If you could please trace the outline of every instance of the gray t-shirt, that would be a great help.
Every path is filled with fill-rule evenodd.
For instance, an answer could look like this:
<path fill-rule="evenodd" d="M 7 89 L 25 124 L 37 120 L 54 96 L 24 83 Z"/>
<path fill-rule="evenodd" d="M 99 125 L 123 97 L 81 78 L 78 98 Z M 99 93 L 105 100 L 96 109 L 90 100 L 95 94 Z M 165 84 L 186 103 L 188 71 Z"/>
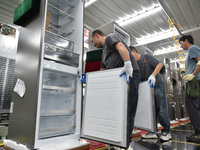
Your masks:
<path fill-rule="evenodd" d="M 103 47 L 102 59 L 101 68 L 111 69 L 114 68 L 122 67 L 124 66 L 124 62 L 121 56 L 118 51 L 118 50 L 115 49 L 115 44 L 119 42 L 122 42 L 126 47 L 129 52 L 130 59 L 132 63 L 133 69 L 134 70 L 139 70 L 138 64 L 137 63 L 134 57 L 131 53 L 129 48 L 126 44 L 117 34 L 112 33 L 106 36 L 105 43 Z"/>
<path fill-rule="evenodd" d="M 147 81 L 150 75 L 152 74 L 156 67 L 159 62 L 160 64 L 160 61 L 153 56 L 149 54 L 143 54 L 139 60 L 138 62 L 137 60 L 138 65 L 140 69 L 141 77 L 140 76 L 141 82 L 146 81 Z M 155 78 L 156 78 L 156 81 L 155 86 L 157 86 L 159 84 L 164 83 L 162 78 L 160 74 L 161 73 L 158 73 Z"/>
<path fill-rule="evenodd" d="M 198 46 L 194 45 L 192 45 L 188 50 L 188 52 L 185 63 L 185 75 L 192 74 L 194 71 L 196 67 L 197 61 L 196 62 L 195 58 L 200 57 L 200 48 Z M 200 77 L 200 71 L 196 76 L 196 77 L 199 81 Z"/>

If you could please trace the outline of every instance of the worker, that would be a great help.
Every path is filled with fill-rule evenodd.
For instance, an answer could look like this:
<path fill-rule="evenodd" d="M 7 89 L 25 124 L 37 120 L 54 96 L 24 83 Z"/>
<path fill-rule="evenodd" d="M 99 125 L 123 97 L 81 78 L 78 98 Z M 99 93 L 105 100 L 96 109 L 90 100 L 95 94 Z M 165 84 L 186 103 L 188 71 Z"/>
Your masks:
<path fill-rule="evenodd" d="M 194 41 L 192 36 L 190 35 L 184 35 L 179 39 L 179 43 L 180 43 L 183 50 L 187 50 L 188 52 L 186 57 L 185 66 L 185 75 L 187 75 L 182 78 L 185 80 L 186 80 L 186 91 L 185 102 L 188 114 L 192 125 L 194 129 L 194 134 L 191 135 L 185 138 L 190 141 L 196 141 L 200 142 L 200 97 L 199 93 L 200 91 L 197 92 L 197 96 L 195 97 L 194 97 L 188 93 L 187 93 L 189 82 L 196 78 L 198 80 L 194 81 L 200 86 L 200 72 L 199 74 L 200 68 L 200 49 L 198 46 L 194 45 Z"/>
<path fill-rule="evenodd" d="M 162 131 L 161 129 L 161 134 L 160 139 L 164 141 L 169 141 L 167 140 L 171 139 L 170 126 L 170 122 L 168 112 L 167 101 L 166 97 L 165 88 L 164 82 L 159 72 L 162 69 L 163 65 L 160 61 L 153 56 L 149 54 L 146 53 L 141 55 L 141 54 L 138 53 L 135 47 L 131 46 L 129 46 L 130 49 L 137 62 L 140 69 L 141 75 L 141 82 L 149 80 L 148 81 L 150 87 L 154 88 L 155 107 L 156 117 L 156 128 L 158 132 L 157 126 L 158 118 L 159 118 L 160 123 L 163 127 Z M 142 138 L 148 139 L 159 138 L 159 134 L 158 133 L 148 132 L 147 134 L 143 135 L 142 134 Z"/>
<path fill-rule="evenodd" d="M 131 117 L 129 119 L 129 144 L 130 142 L 131 144 L 132 133 L 134 125 L 134 119 L 136 111 L 138 100 L 138 91 L 140 79 L 140 73 L 139 68 L 135 59 L 131 53 L 126 43 L 120 38 L 118 34 L 116 34 L 112 33 L 106 36 L 101 30 L 97 30 L 93 31 L 91 39 L 94 46 L 98 48 L 103 48 L 102 59 L 101 68 L 100 70 L 116 68 L 123 67 L 123 69 L 121 73 L 120 72 L 120 76 L 125 75 L 126 75 L 126 82 L 129 83 L 130 81 L 130 89 L 133 92 L 130 92 L 129 115 L 127 116 Z M 130 143 L 129 145 L 128 150 L 132 150 L 133 149 L 131 145 Z"/>

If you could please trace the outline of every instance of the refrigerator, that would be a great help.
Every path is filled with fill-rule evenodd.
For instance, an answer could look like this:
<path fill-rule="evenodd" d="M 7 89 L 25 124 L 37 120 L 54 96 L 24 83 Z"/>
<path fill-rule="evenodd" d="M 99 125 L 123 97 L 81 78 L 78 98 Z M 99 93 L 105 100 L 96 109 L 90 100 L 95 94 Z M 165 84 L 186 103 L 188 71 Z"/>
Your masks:
<path fill-rule="evenodd" d="M 55 150 L 74 149 L 89 144 L 78 140 L 84 138 L 115 145 L 122 147 L 127 147 L 127 126 L 128 122 L 127 115 L 128 95 L 129 89 L 124 76 L 120 79 L 119 74 L 122 68 L 111 70 L 99 71 L 87 74 L 86 93 L 86 97 L 83 104 L 82 97 L 82 84 L 80 80 L 82 72 L 83 52 L 83 31 L 84 0 L 41 0 L 40 9 L 39 14 L 30 20 L 26 26 L 20 28 L 19 41 L 17 50 L 16 65 L 14 79 L 14 83 L 12 95 L 12 103 L 8 135 L 7 139 L 24 145 L 29 149 L 47 150 L 51 149 Z M 150 111 L 153 111 L 151 102 L 147 107 L 151 107 Z M 151 125 L 156 122 L 150 121 Z"/>
<path fill-rule="evenodd" d="M 11 101 L 11 96 L 13 83 L 15 64 L 15 62 L 17 47 L 19 33 L 18 28 L 17 26 L 7 24 L 0 21 L 0 113 L 3 114 L 9 114 L 10 105 Z"/>

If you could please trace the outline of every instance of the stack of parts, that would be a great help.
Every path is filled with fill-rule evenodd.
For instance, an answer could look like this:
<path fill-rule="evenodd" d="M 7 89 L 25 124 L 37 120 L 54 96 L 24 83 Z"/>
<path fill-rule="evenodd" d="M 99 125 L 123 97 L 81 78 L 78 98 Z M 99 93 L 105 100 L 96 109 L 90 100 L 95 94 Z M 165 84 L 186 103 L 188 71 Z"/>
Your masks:
<path fill-rule="evenodd" d="M 102 49 L 100 49 L 96 50 L 87 52 L 87 55 L 85 69 L 85 73 L 89 72 L 96 71 L 100 70 L 101 66 L 101 65 Z"/>

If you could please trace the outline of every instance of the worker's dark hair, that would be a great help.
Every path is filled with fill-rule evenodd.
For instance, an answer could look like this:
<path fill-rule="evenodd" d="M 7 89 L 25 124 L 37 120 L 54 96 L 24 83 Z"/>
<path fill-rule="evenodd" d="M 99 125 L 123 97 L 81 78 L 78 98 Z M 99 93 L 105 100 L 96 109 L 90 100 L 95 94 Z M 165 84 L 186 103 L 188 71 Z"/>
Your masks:
<path fill-rule="evenodd" d="M 135 50 L 137 52 L 136 48 L 132 46 L 129 46 L 129 48 L 131 51 Z"/>
<path fill-rule="evenodd" d="M 92 33 L 92 37 L 94 37 L 96 33 L 102 36 L 106 36 L 102 31 L 97 29 L 98 30 L 94 30 Z"/>
<path fill-rule="evenodd" d="M 179 44 L 181 40 L 182 41 L 185 42 L 186 38 L 190 44 L 194 44 L 194 41 L 192 36 L 190 35 L 183 35 L 179 40 Z"/>

